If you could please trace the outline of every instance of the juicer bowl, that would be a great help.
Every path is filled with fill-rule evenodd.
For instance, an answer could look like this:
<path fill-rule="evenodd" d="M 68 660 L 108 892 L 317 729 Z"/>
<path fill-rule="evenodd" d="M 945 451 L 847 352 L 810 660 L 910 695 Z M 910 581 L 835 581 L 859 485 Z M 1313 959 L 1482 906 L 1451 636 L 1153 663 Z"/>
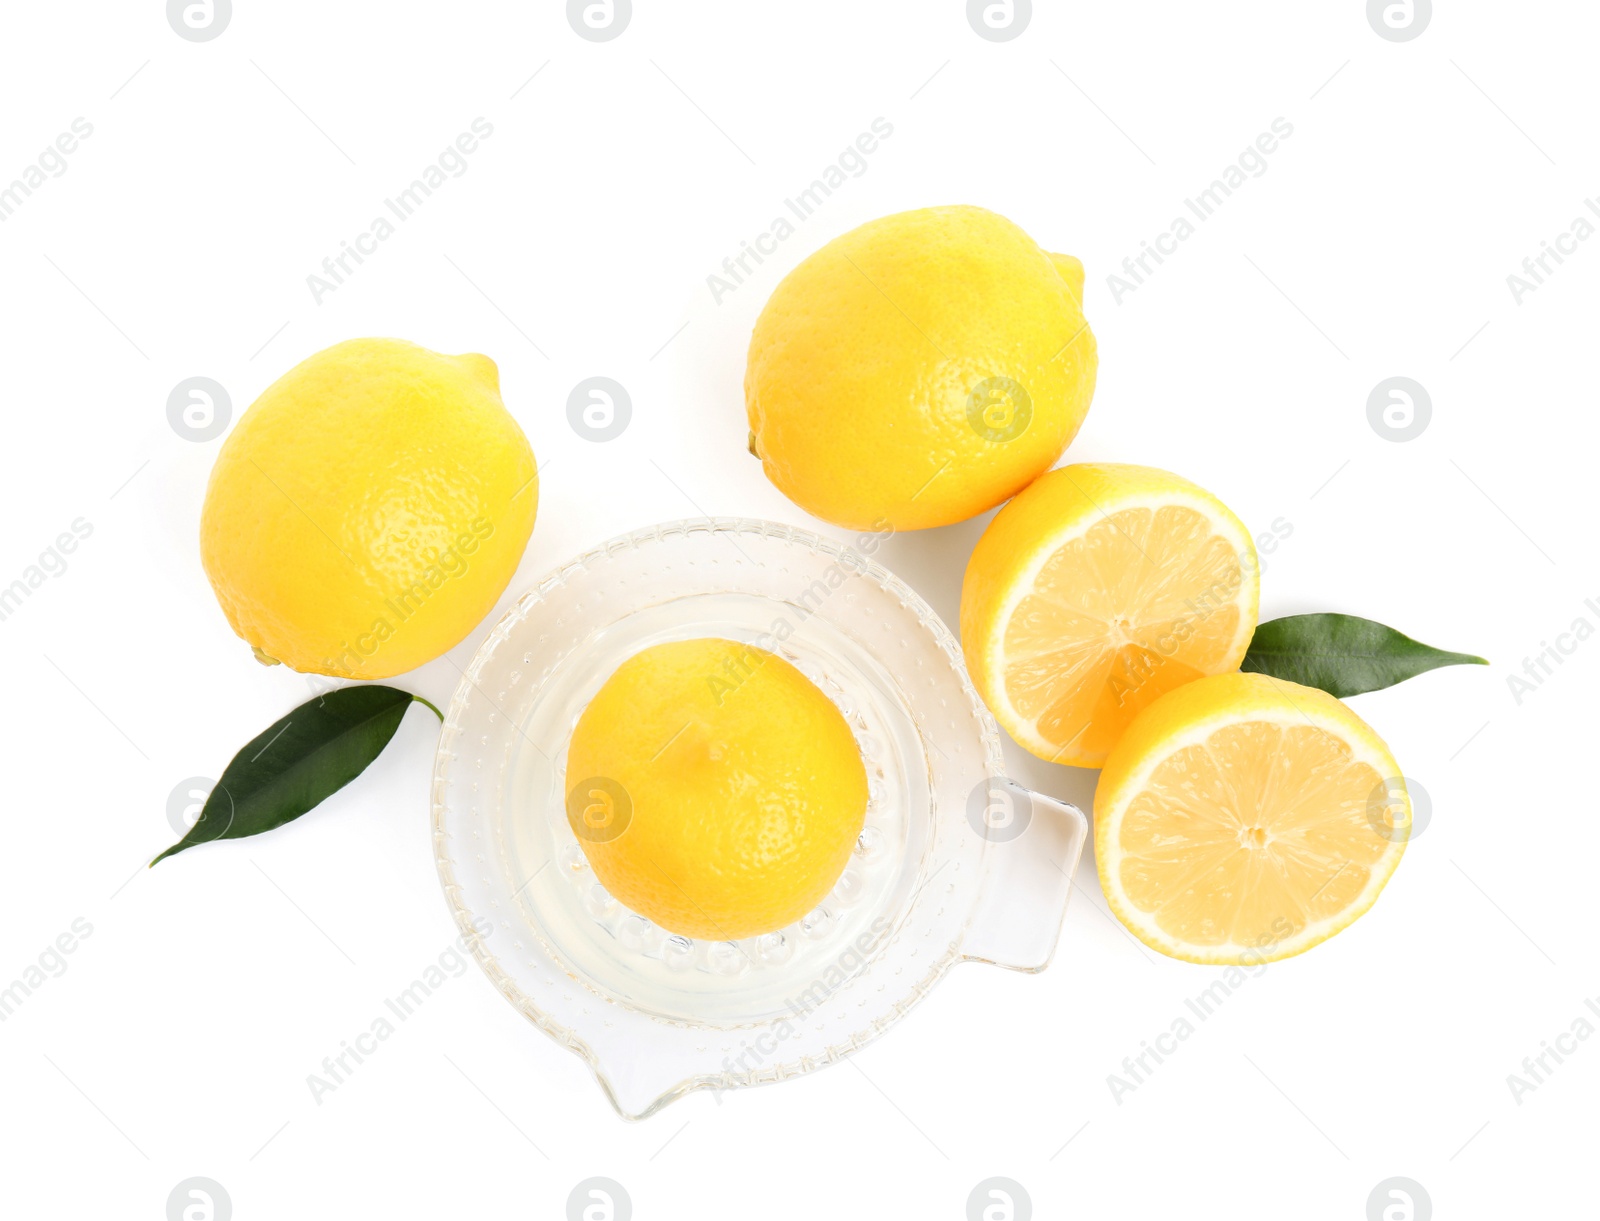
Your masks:
<path fill-rule="evenodd" d="M 436 759 L 432 795 L 436 861 L 448 905 L 478 962 L 501 993 L 533 1023 L 586 1060 L 618 1112 L 639 1119 L 695 1089 L 726 1090 L 783 1080 L 837 1061 L 889 1029 L 958 961 L 982 961 L 1026 971 L 1043 970 L 1053 954 L 1088 823 L 1080 810 L 1015 786 L 1004 774 L 998 729 L 968 680 L 957 641 L 919 595 L 870 558 L 883 536 L 864 534 L 847 546 L 792 527 L 762 521 L 709 519 L 650 527 L 597 547 L 553 571 L 504 615 L 466 670 L 448 709 Z M 596 880 L 567 819 L 565 757 L 575 722 L 601 685 L 626 658 L 656 643 L 708 635 L 741 641 L 773 651 L 799 668 L 832 699 L 854 731 L 870 780 L 865 826 L 839 882 L 817 908 L 787 929 L 738 941 L 699 941 L 669 933 L 620 905 Z"/>

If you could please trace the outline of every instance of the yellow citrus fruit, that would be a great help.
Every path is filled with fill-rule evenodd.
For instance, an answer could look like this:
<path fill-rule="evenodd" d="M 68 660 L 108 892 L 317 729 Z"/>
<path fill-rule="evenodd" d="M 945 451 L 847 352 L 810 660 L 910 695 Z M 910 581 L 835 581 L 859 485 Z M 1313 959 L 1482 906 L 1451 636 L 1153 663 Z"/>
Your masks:
<path fill-rule="evenodd" d="M 534 524 L 538 493 L 535 461 L 526 437 L 501 400 L 496 366 L 484 355 L 445 356 L 397 339 L 358 339 L 342 343 L 306 359 L 265 390 L 228 435 L 212 472 L 202 512 L 201 545 L 203 565 L 229 622 L 265 663 L 281 662 L 296 670 L 360 679 L 384 678 L 413 669 L 455 646 L 492 608 L 517 568 Z"/>
<path fill-rule="evenodd" d="M 951 524 L 988 510 L 1022 489 L 1053 464 L 1079 429 L 1090 403 L 1097 370 L 1097 347 L 1081 310 L 1083 267 L 1075 258 L 1047 253 L 1011 221 L 980 208 L 959 205 L 902 213 L 872 221 L 832 241 L 801 263 L 779 284 L 757 321 L 750 344 L 745 385 L 751 449 L 778 490 L 817 517 L 852 528 L 911 529 Z"/>
<path fill-rule="evenodd" d="M 1115 464 L 1077 464 L 1050 471 L 1009 503 L 990 523 L 970 558 L 963 585 L 960 615 L 962 646 L 974 684 L 1003 727 L 1031 753 L 1056 763 L 1098 768 L 1134 717 L 1167 691 L 1203 676 L 1237 669 L 1255 632 L 1260 571 L 1253 542 L 1243 524 L 1217 498 L 1181 477 L 1155 468 Z"/>
<path fill-rule="evenodd" d="M 1399 863 L 1411 831 L 1411 808 L 1397 764 L 1384 742 L 1349 708 L 1326 692 L 1258 674 L 1236 673 L 1201 678 L 1162 697 L 1136 718 L 1106 761 L 1095 797 L 1095 845 L 1101 884 L 1113 913 L 1143 942 L 1170 956 L 1201 963 L 1250 965 L 1302 953 L 1345 928 L 1370 908 Z"/>
<path fill-rule="evenodd" d="M 716 637 L 650 646 L 620 665 L 580 716 L 569 747 L 566 775 L 568 820 L 601 884 L 625 906 L 672 933 L 702 939 L 735 940 L 781 929 L 817 907 L 841 875 L 863 826 L 867 797 L 866 772 L 852 730 L 829 698 L 792 665 L 768 651 Z"/>

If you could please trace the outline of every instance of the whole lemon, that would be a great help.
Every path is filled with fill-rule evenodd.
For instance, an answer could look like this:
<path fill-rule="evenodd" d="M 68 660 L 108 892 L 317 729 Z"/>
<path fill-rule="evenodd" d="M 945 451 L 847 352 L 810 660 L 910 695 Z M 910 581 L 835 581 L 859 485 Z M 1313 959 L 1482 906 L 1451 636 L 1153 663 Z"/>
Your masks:
<path fill-rule="evenodd" d="M 380 679 L 414 669 L 455 645 L 491 610 L 516 569 L 532 530 L 537 504 L 536 462 L 526 437 L 501 400 L 496 365 L 484 355 L 446 356 L 393 339 L 357 339 L 336 345 L 305 360 L 264 391 L 227 437 L 212 472 L 202 512 L 201 547 L 203 565 L 229 622 L 264 663 L 282 662 L 297 670 L 358 679 Z"/>
<path fill-rule="evenodd" d="M 793 666 L 771 652 L 723 638 L 660 643 L 632 656 L 613 673 L 581 714 L 569 747 L 566 775 L 568 820 L 599 881 L 619 902 L 672 933 L 724 942 L 775 931 L 797 920 L 819 904 L 839 879 L 862 829 L 868 796 L 865 769 L 851 728 L 828 697 Z"/>
<path fill-rule="evenodd" d="M 965 520 L 1010 498 L 1053 464 L 1076 434 L 1090 405 L 1097 371 L 1097 347 L 1081 310 L 1083 267 L 1075 258 L 1047 253 L 1009 220 L 978 207 L 954 206 L 899 213 L 870 222 L 832 241 L 802 262 L 780 283 L 755 324 L 744 381 L 751 449 L 778 490 L 815 516 L 850 528 L 924 528 Z"/>

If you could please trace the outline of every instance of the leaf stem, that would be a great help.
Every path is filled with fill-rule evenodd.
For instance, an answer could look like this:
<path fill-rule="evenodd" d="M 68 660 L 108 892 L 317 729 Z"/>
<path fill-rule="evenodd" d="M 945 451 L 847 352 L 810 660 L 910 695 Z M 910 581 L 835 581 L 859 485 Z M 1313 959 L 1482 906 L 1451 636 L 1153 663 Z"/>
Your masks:
<path fill-rule="evenodd" d="M 422 704 L 435 713 L 439 720 L 442 725 L 445 718 L 440 710 L 431 702 L 422 696 L 413 694 L 412 698 L 414 701 Z"/>

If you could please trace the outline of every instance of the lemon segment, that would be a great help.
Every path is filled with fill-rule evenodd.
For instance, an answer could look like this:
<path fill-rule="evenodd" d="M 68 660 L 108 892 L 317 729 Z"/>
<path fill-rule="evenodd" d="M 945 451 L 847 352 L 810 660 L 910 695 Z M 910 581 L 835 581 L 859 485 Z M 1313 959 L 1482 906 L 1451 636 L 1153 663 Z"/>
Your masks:
<path fill-rule="evenodd" d="M 1027 750 L 1054 763 L 1099 767 L 1133 718 L 1166 692 L 1203 676 L 1237 668 L 1255 631 L 1260 575 L 1254 545 L 1244 525 L 1216 497 L 1178 476 L 1153 468 L 1114 464 L 1078 464 L 1049 472 L 1009 503 L 992 521 L 969 559 L 961 600 L 961 642 L 975 685 L 1002 726 Z"/>
<path fill-rule="evenodd" d="M 1134 721 L 1106 761 L 1095 796 L 1095 844 L 1101 884 L 1113 913 L 1142 941 L 1165 954 L 1193 962 L 1231 964 L 1271 961 L 1301 953 L 1340 931 L 1369 909 L 1394 871 L 1409 839 L 1410 807 L 1396 762 L 1383 741 L 1349 708 L 1325 692 L 1257 674 L 1233 673 L 1202 678 L 1160 698 Z"/>
<path fill-rule="evenodd" d="M 632 656 L 608 679 L 580 716 L 569 747 L 566 771 L 568 821 L 600 883 L 625 906 L 674 934 L 726 942 L 775 931 L 805 916 L 827 896 L 847 864 L 865 820 L 867 775 L 854 734 L 835 704 L 795 667 L 773 653 L 734 641 L 714 638 L 661 643 Z"/>

